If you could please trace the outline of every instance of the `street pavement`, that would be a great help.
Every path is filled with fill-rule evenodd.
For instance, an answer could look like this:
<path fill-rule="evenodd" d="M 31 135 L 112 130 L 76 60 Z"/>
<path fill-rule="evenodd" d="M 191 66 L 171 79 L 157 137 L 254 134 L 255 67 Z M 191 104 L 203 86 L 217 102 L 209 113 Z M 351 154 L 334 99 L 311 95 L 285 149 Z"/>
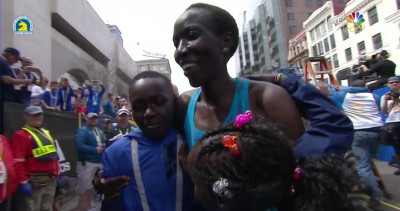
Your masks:
<path fill-rule="evenodd" d="M 382 202 L 385 211 L 396 211 L 400 210 L 400 176 L 395 175 L 393 174 L 397 169 L 388 165 L 388 163 L 382 161 L 376 160 L 374 161 L 380 173 L 387 190 L 391 194 L 392 198 L 392 199 L 383 198 L 383 204 Z"/>

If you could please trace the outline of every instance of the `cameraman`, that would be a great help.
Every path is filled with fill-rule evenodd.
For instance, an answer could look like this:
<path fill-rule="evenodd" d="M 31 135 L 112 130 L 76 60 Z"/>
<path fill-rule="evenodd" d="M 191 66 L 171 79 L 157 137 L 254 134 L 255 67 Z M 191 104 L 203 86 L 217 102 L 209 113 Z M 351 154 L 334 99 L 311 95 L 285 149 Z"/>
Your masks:
<path fill-rule="evenodd" d="M 390 60 L 388 60 L 389 54 L 386 50 L 382 50 L 380 54 L 380 61 L 373 65 L 371 69 L 364 72 L 364 76 L 373 75 L 371 74 L 376 73 L 378 77 L 377 81 L 373 83 L 368 85 L 368 90 L 372 91 L 379 88 L 384 86 L 388 81 L 386 80 L 390 77 L 395 76 L 395 72 L 396 64 Z"/>
<path fill-rule="evenodd" d="M 400 101 L 399 96 L 400 98 L 399 78 L 396 76 L 388 78 L 389 84 L 391 91 L 381 97 L 381 111 L 387 115 L 385 124 L 385 127 L 390 127 L 392 132 L 391 136 L 393 136 L 394 143 L 393 145 L 395 149 L 396 156 L 391 163 L 395 163 L 400 165 L 399 159 L 400 157 Z M 400 175 L 400 169 L 393 173 L 396 175 Z"/>

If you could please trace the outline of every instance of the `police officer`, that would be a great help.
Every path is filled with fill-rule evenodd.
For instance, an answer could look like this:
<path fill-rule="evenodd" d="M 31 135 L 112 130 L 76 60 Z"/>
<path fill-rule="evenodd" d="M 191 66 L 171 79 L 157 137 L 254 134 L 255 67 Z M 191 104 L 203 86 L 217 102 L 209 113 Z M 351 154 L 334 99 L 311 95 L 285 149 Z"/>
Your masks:
<path fill-rule="evenodd" d="M 17 181 L 19 185 L 16 196 L 17 206 L 14 210 L 39 210 L 43 211 L 52 210 L 53 203 L 56 187 L 56 179 L 59 175 L 59 158 L 57 152 L 54 138 L 50 135 L 49 131 L 42 128 L 43 116 L 43 111 L 41 107 L 37 106 L 30 106 L 25 109 L 24 117 L 26 124 L 22 128 L 14 133 L 11 140 L 11 145 L 14 156 L 15 169 L 17 176 Z"/>

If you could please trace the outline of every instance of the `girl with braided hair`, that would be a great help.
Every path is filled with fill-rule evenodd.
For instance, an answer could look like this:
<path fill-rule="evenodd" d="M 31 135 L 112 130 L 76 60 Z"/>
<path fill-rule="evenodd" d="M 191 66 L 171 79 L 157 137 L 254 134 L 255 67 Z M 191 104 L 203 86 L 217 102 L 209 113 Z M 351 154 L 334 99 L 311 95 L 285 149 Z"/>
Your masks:
<path fill-rule="evenodd" d="M 359 178 L 355 169 L 342 158 L 331 155 L 325 155 L 318 159 L 310 158 L 302 158 L 296 163 L 293 150 L 287 137 L 281 130 L 271 124 L 249 120 L 238 124 L 238 116 L 235 123 L 227 124 L 205 134 L 194 146 L 189 155 L 188 161 L 190 175 L 195 186 L 194 190 L 196 200 L 201 203 L 206 210 L 214 211 L 219 210 L 235 210 L 263 211 L 267 210 L 274 211 L 278 210 L 319 211 L 347 211 L 368 210 L 367 203 L 357 194 L 352 191 L 358 184 Z"/>

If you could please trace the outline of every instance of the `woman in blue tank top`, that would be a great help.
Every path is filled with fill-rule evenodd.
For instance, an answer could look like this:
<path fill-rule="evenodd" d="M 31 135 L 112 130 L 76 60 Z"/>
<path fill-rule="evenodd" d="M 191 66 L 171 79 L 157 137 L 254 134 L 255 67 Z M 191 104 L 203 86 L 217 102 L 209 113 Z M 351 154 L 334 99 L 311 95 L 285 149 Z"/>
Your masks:
<path fill-rule="evenodd" d="M 293 144 L 304 132 L 301 118 L 292 99 L 282 88 L 269 83 L 250 81 L 246 79 L 234 79 L 229 76 L 227 69 L 227 63 L 237 49 L 239 37 L 237 25 L 233 17 L 223 9 L 205 4 L 193 4 L 179 17 L 175 23 L 173 39 L 175 47 L 175 60 L 182 68 L 191 85 L 200 89 L 182 94 L 178 101 L 177 116 L 178 126 L 183 127 L 190 149 L 205 132 L 225 123 L 233 121 L 236 115 L 247 110 L 252 110 L 255 115 L 273 123 L 284 126 L 284 129 L 288 134 Z"/>

